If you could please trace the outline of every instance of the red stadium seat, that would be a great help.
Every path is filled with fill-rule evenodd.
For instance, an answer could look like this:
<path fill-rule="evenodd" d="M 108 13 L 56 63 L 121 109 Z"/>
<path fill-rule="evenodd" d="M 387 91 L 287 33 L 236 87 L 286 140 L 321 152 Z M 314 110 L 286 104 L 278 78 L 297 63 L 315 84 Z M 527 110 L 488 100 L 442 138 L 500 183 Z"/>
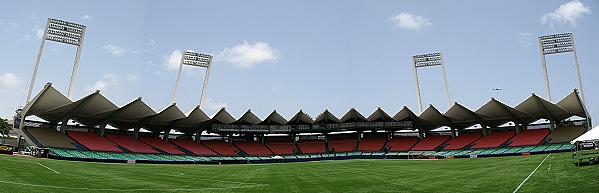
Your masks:
<path fill-rule="evenodd" d="M 93 151 L 116 152 L 124 152 L 120 149 L 118 149 L 116 144 L 100 136 L 95 133 L 90 132 L 74 131 L 69 130 L 68 132 L 67 130 L 67 135 L 73 139 L 75 141 L 83 146 L 89 150 Z"/>
<path fill-rule="evenodd" d="M 353 138 L 339 138 L 337 139 L 329 139 L 328 142 L 328 147 L 330 148 L 334 148 L 335 150 L 335 152 L 350 152 L 355 151 L 357 143 L 357 140 Z"/>
<path fill-rule="evenodd" d="M 544 129 L 526 130 L 525 130 L 515 136 L 510 140 L 511 142 L 510 147 L 521 146 L 532 146 L 537 145 L 540 143 L 549 135 L 550 131 L 548 128 Z"/>
<path fill-rule="evenodd" d="M 206 147 L 219 154 L 225 156 L 236 156 L 238 155 L 236 151 L 238 150 L 234 145 L 230 144 L 225 141 L 221 140 L 204 140 L 206 141 L 201 141 L 202 144 L 206 146 Z"/>
<path fill-rule="evenodd" d="M 459 150 L 463 148 L 472 143 L 480 138 L 481 138 L 482 134 L 480 133 L 471 133 L 467 134 L 461 134 L 454 138 L 449 140 L 450 141 L 446 142 L 447 146 L 442 149 L 444 150 Z"/>
<path fill-rule="evenodd" d="M 254 156 L 263 155 L 272 155 L 273 153 L 264 145 L 258 142 L 254 141 L 237 141 L 233 143 L 236 146 L 240 149 L 246 153 L 250 155 L 256 155 Z"/>
<path fill-rule="evenodd" d="M 432 151 L 439 147 L 440 146 L 450 138 L 450 136 L 446 136 L 440 135 L 442 136 L 428 136 L 418 142 L 411 150 L 414 151 Z"/>
<path fill-rule="evenodd" d="M 324 153 L 326 152 L 325 145 L 323 140 L 300 140 L 296 142 L 298 143 L 297 144 L 300 149 L 302 153 L 307 154 L 315 154 Z"/>
<path fill-rule="evenodd" d="M 292 142 L 282 141 L 266 141 L 265 145 L 275 154 L 278 155 L 290 155 L 294 154 L 293 151 L 294 150 L 298 149 L 296 145 Z"/>
<path fill-rule="evenodd" d="M 481 138 L 474 142 L 475 145 L 472 146 L 471 149 L 493 148 L 497 148 L 506 142 L 511 138 L 514 136 L 514 131 L 502 131 L 498 132 L 493 132 L 490 134 Z"/>
<path fill-rule="evenodd" d="M 162 139 L 155 137 L 139 137 L 138 139 L 143 142 L 160 150 L 169 154 L 178 155 L 184 155 L 185 153 L 179 150 L 178 147 Z"/>
<path fill-rule="evenodd" d="M 105 137 L 109 140 L 130 151 L 134 153 L 160 154 L 160 152 L 159 152 L 155 150 L 150 146 L 127 135 L 111 134 L 105 134 Z"/>
<path fill-rule="evenodd" d="M 172 139 L 169 141 L 176 145 L 183 148 L 188 151 L 195 154 L 195 155 L 206 156 L 214 156 L 218 155 L 218 154 L 209 149 L 200 143 L 198 143 L 188 139 Z"/>
<path fill-rule="evenodd" d="M 386 146 L 390 146 L 391 147 L 390 151 L 408 151 L 420 140 L 416 137 L 395 137 L 388 141 Z"/>
<path fill-rule="evenodd" d="M 360 141 L 358 149 L 360 151 L 380 151 L 383 147 L 387 141 L 386 138 L 364 138 L 360 140 Z"/>

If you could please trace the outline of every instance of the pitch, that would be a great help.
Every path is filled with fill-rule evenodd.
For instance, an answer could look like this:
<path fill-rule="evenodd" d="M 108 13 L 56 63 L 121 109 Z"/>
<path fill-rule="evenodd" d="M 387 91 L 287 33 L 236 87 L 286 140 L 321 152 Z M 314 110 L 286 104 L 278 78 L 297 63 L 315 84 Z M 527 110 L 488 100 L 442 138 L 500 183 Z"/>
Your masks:
<path fill-rule="evenodd" d="M 0 155 L 0 185 L 2 192 L 183 192 L 512 192 L 520 186 L 517 192 L 595 192 L 599 186 L 599 166 L 595 165 L 578 167 L 571 162 L 571 153 L 540 154 L 534 155 L 468 159 L 470 158 L 430 160 L 397 160 L 363 159 L 288 163 L 256 164 L 190 165 L 164 164 L 124 164 L 85 162 L 32 158 L 28 157 Z"/>

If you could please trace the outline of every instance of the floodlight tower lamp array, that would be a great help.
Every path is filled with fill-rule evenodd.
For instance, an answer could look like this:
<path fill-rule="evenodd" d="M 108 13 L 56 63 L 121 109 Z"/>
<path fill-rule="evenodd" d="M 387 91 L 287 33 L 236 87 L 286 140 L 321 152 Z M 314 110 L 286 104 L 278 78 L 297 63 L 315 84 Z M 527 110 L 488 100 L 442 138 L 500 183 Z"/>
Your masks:
<path fill-rule="evenodd" d="M 419 113 L 422 114 L 423 110 L 422 109 L 422 105 L 418 77 L 417 68 L 424 67 L 441 65 L 442 67 L 444 84 L 447 97 L 448 107 L 449 109 L 451 106 L 451 101 L 449 93 L 448 86 L 442 53 L 435 52 L 437 53 L 421 54 L 412 56 L 413 65 L 416 91 L 418 106 Z"/>
<path fill-rule="evenodd" d="M 581 76 L 575 47 L 574 40 L 572 33 L 562 33 L 560 34 L 545 35 L 538 37 L 540 49 L 540 51 L 542 58 L 542 65 L 544 76 L 547 98 L 551 102 L 551 95 L 548 77 L 547 70 L 545 55 L 556 54 L 560 53 L 573 52 L 575 61 L 575 64 L 577 72 L 580 90 L 580 94 L 584 105 L 585 98 Z"/>
<path fill-rule="evenodd" d="M 197 66 L 206 68 L 206 74 L 204 78 L 204 83 L 202 88 L 202 92 L 200 100 L 200 108 L 202 108 L 204 101 L 208 82 L 211 64 L 214 56 L 207 54 L 199 53 L 188 51 L 183 53 L 181 58 L 180 65 L 175 85 L 173 92 L 173 96 L 171 102 L 174 103 L 176 99 L 177 90 L 183 65 Z"/>
<path fill-rule="evenodd" d="M 71 45 L 77 46 L 77 51 L 75 59 L 68 92 L 67 97 L 72 100 L 73 89 L 78 69 L 80 55 L 86 29 L 85 25 L 75 23 L 52 18 L 48 18 L 46 26 L 44 33 L 42 37 L 44 37 L 41 43 L 30 85 L 29 91 L 27 97 L 27 102 L 31 101 L 31 96 L 40 62 L 44 46 L 45 41 L 48 40 Z"/>

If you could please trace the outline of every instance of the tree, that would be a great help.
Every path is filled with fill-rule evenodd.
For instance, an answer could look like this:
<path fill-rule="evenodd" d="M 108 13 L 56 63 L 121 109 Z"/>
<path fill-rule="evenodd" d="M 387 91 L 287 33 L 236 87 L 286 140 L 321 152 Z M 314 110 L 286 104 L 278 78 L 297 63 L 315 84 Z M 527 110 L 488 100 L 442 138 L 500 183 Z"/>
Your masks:
<path fill-rule="evenodd" d="M 5 119 L 1 119 L 0 117 L 0 136 L 1 134 L 4 138 L 4 136 L 8 136 L 11 130 L 11 127 L 10 126 Z"/>

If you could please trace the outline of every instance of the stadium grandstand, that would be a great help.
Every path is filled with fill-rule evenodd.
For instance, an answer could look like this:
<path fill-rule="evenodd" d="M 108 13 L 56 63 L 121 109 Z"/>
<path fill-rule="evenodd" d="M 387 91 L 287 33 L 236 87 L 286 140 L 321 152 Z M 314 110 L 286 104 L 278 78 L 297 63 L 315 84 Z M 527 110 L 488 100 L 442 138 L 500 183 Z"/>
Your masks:
<path fill-rule="evenodd" d="M 210 118 L 198 106 L 184 114 L 174 103 L 156 112 L 139 98 L 119 108 L 97 91 L 75 101 L 70 100 L 48 83 L 15 117 L 18 134 L 26 144 L 50 149 L 50 156 L 58 159 L 127 160 L 140 160 L 156 162 L 244 162 L 270 162 L 276 156 L 289 160 L 310 160 L 359 158 L 398 158 L 416 152 L 437 156 L 467 157 L 471 155 L 494 156 L 569 150 L 571 146 L 568 142 L 586 131 L 589 120 L 587 112 L 576 90 L 555 104 L 533 94 L 514 108 L 493 98 L 475 111 L 456 103 L 444 114 L 431 105 L 419 116 L 405 106 L 393 116 L 378 108 L 366 118 L 353 107 L 339 119 L 326 109 L 314 119 L 300 110 L 288 121 L 275 111 L 262 120 L 249 110 L 237 119 L 223 108 Z M 27 120 L 32 115 L 45 121 Z M 578 117 L 578 121 L 569 121 L 573 117 Z M 550 123 L 537 123 L 547 119 Z"/>

